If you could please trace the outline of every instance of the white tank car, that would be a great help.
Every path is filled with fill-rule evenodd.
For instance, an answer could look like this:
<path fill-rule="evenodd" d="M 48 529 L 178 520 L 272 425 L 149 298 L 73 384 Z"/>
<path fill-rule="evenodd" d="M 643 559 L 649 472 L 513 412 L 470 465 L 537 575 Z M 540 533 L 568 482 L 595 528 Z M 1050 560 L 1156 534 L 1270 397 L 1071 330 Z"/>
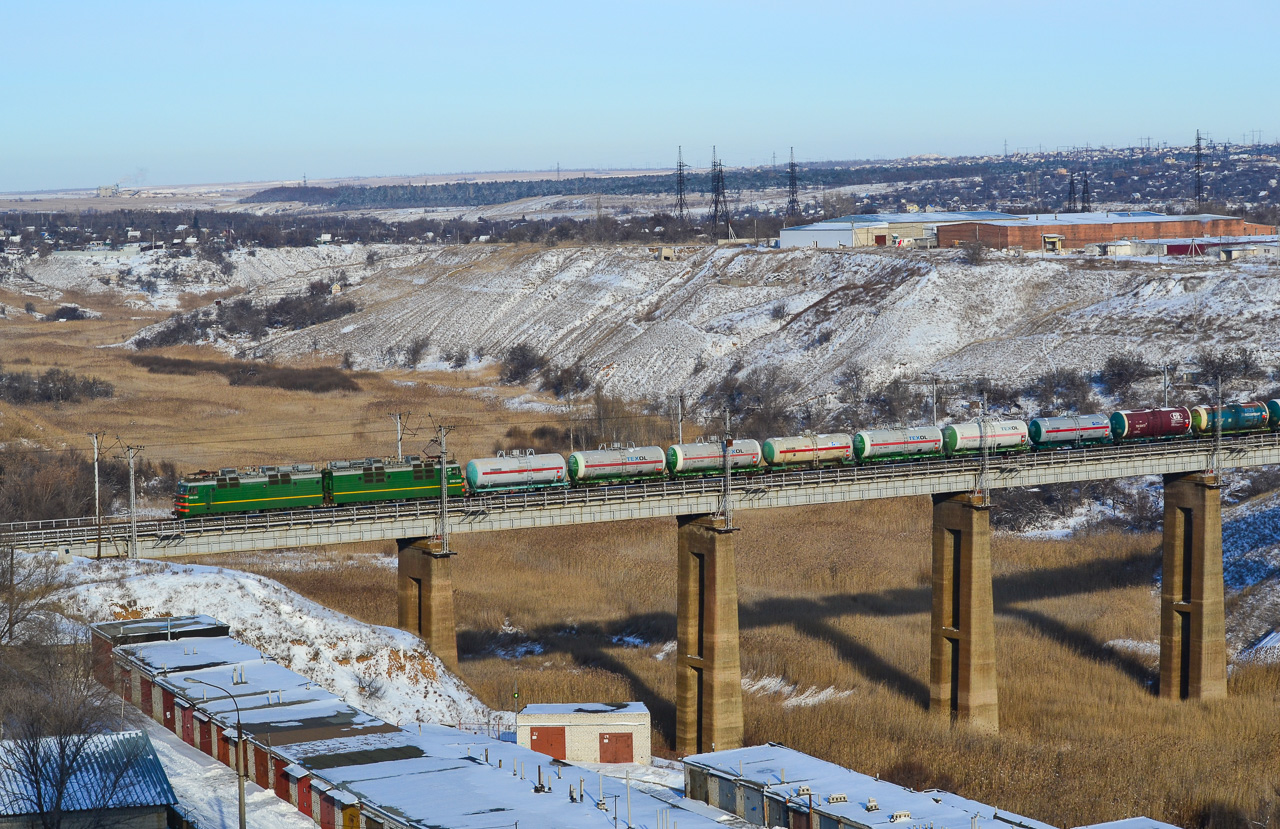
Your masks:
<path fill-rule="evenodd" d="M 724 469 L 724 451 L 720 442 L 714 443 L 686 443 L 674 445 L 668 448 L 666 458 L 668 471 L 675 474 L 713 473 Z M 762 449 L 760 443 L 753 439 L 735 439 L 729 449 L 730 470 L 759 467 L 762 459 Z"/>
<path fill-rule="evenodd" d="M 949 425 L 943 428 L 944 448 L 948 456 L 984 450 L 1004 452 L 1027 448 L 1029 439 L 1027 423 L 1015 420 L 996 420 L 983 423 L 975 422 Z"/>
<path fill-rule="evenodd" d="M 884 429 L 859 431 L 854 436 L 853 441 L 855 457 L 860 461 L 891 457 L 941 454 L 942 446 L 942 432 L 936 427 L 919 427 L 908 429 Z"/>
<path fill-rule="evenodd" d="M 1037 445 L 1068 444 L 1085 443 L 1109 439 L 1111 435 L 1111 426 L 1109 416 L 1101 414 L 1092 415 L 1043 417 L 1033 419 L 1029 425 L 1029 435 L 1033 443 Z"/>
<path fill-rule="evenodd" d="M 571 482 L 592 481 L 610 479 L 629 479 L 662 476 L 665 468 L 665 454 L 662 448 L 657 446 L 642 447 L 612 448 L 574 452 L 569 456 L 568 467 Z"/>
<path fill-rule="evenodd" d="M 528 453 L 470 460 L 466 468 L 466 479 L 471 492 L 501 489 L 524 489 L 568 484 L 566 460 L 560 454 L 536 454 Z"/>
<path fill-rule="evenodd" d="M 853 439 L 851 435 L 843 433 L 832 434 L 811 434 L 793 437 L 774 437 L 765 441 L 763 447 L 763 456 L 766 463 L 777 466 L 800 464 L 844 463 L 853 461 Z"/>

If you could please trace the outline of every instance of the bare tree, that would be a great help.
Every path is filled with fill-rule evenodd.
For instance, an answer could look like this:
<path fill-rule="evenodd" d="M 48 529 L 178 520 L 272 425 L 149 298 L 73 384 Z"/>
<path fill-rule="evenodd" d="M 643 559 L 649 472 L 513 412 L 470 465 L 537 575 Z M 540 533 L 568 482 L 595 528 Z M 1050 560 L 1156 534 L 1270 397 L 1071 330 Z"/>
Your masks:
<path fill-rule="evenodd" d="M 0 535 L 0 648 L 20 645 L 30 637 L 40 635 L 42 623 L 55 612 L 57 607 L 56 594 L 65 582 L 56 559 L 48 555 L 18 554 L 9 536 Z"/>
<path fill-rule="evenodd" d="M 68 631 L 64 619 L 45 615 L 36 623 L 27 625 L 19 643 L 0 646 L 0 722 L 5 740 L 0 751 L 0 778 L 7 782 L 1 793 L 9 812 L 35 815 L 34 824 L 44 829 L 60 829 L 64 824 L 95 829 L 116 825 L 110 808 L 132 794 L 128 781 L 145 750 L 145 739 L 116 741 L 112 753 L 104 754 L 97 742 L 101 736 L 132 725 L 139 716 L 93 677 L 88 638 Z"/>

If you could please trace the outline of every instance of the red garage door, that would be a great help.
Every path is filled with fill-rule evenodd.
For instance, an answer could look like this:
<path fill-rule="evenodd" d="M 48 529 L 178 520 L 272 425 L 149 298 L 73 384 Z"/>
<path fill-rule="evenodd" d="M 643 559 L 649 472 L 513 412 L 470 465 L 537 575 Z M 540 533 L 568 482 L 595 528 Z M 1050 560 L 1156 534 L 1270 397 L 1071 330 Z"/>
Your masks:
<path fill-rule="evenodd" d="M 531 727 L 531 748 L 535 751 L 548 755 L 555 759 L 566 760 L 566 736 L 565 727 L 544 727 Z"/>
<path fill-rule="evenodd" d="M 599 738 L 599 755 L 601 763 L 628 763 L 633 762 L 633 735 L 629 732 L 616 732 L 614 733 L 600 733 Z"/>

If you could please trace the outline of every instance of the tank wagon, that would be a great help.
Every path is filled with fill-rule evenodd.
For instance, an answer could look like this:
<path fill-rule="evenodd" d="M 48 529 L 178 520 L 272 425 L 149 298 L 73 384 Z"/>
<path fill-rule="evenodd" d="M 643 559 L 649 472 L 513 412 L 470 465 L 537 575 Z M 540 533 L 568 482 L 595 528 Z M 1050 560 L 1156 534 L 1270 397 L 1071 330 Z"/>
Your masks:
<path fill-rule="evenodd" d="M 1050 447 L 1067 445 L 1082 446 L 1105 442 L 1111 440 L 1112 430 L 1109 418 L 1101 413 L 1092 415 L 1076 416 L 1041 417 L 1033 419 L 1028 426 L 1029 437 L 1035 447 Z"/>
<path fill-rule="evenodd" d="M 857 461 L 881 461 L 893 459 L 903 459 L 923 456 L 942 455 L 943 432 L 936 427 L 920 427 L 912 429 L 891 429 L 863 430 L 856 433 L 853 440 L 854 452 Z"/>
<path fill-rule="evenodd" d="M 1140 410 L 1125 410 L 1111 413 L 1110 420 L 1113 441 L 1168 439 L 1189 435 L 1191 428 L 1191 412 L 1185 407 Z"/>
<path fill-rule="evenodd" d="M 708 441 L 676 444 L 668 448 L 666 455 L 666 470 L 674 476 L 704 475 L 722 473 L 725 465 L 725 450 L 720 442 Z M 728 449 L 730 472 L 754 470 L 760 466 L 763 451 L 759 442 L 753 439 L 739 439 L 730 441 Z"/>
<path fill-rule="evenodd" d="M 1024 451 L 1029 447 L 1028 428 L 1025 422 L 1013 420 L 998 420 L 986 422 L 975 422 L 950 425 L 943 428 L 943 450 L 948 457 L 976 454 L 983 451 L 1001 453 Z"/>
<path fill-rule="evenodd" d="M 796 437 L 774 437 L 766 440 L 762 447 L 764 462 L 770 466 L 781 467 L 799 465 L 819 466 L 847 464 L 853 462 L 853 436 L 843 433 L 833 434 L 808 434 Z"/>
<path fill-rule="evenodd" d="M 1191 409 L 1191 428 L 1198 435 L 1213 435 L 1219 428 L 1223 434 L 1263 430 L 1268 428 L 1269 416 L 1267 404 L 1259 402 L 1249 402 L 1238 404 L 1225 404 L 1221 406 L 1197 406 Z"/>
<path fill-rule="evenodd" d="M 197 472 L 180 480 L 173 509 L 176 518 L 440 497 L 442 485 L 451 498 L 471 493 L 504 492 L 574 486 L 603 486 L 669 478 L 723 475 L 726 445 L 713 437 L 669 446 L 612 446 L 563 454 L 516 451 L 468 461 L 464 471 L 456 462 L 448 462 L 442 483 L 439 461 L 410 455 L 399 459 L 369 458 L 328 462 L 323 469 L 309 463 Z M 728 464 L 732 474 L 966 456 L 985 451 L 999 454 L 1115 443 L 1207 438 L 1216 432 L 1238 434 L 1269 429 L 1280 431 L 1280 399 L 1213 406 L 1167 407 L 1073 416 L 1041 417 L 1029 421 L 993 420 L 937 426 L 861 430 L 857 432 L 770 437 L 762 443 L 748 437 L 727 442 Z"/>
<path fill-rule="evenodd" d="M 625 448 L 616 446 L 608 448 L 602 447 L 598 450 L 573 452 L 568 458 L 568 472 L 571 483 L 596 483 L 655 479 L 664 477 L 666 462 L 666 454 L 660 446 L 638 447 L 630 446 Z"/>
<path fill-rule="evenodd" d="M 524 490 L 569 485 L 568 473 L 565 458 L 558 454 L 536 454 L 531 450 L 524 452 L 500 453 L 497 457 L 469 460 L 466 469 L 466 483 L 471 492 Z"/>

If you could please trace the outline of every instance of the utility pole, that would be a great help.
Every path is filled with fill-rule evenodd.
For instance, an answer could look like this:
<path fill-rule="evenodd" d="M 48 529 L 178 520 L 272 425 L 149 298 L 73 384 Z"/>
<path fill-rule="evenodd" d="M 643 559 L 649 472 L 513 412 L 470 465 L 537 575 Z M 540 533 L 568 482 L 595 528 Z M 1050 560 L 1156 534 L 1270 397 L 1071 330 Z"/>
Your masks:
<path fill-rule="evenodd" d="M 136 497 L 136 456 L 146 447 L 140 446 L 123 445 L 129 469 L 129 502 L 130 524 L 128 557 L 132 559 L 138 558 Z"/>
<path fill-rule="evenodd" d="M 1082 192 L 1081 211 L 1086 213 L 1091 212 L 1091 200 L 1090 185 L 1088 171 L 1084 170 L 1082 173 L 1083 183 Z"/>
<path fill-rule="evenodd" d="M 440 555 L 449 555 L 448 499 L 447 434 L 453 430 L 453 426 L 438 425 L 435 441 L 439 446 L 440 493 L 439 516 L 439 537 L 441 545 Z"/>
<path fill-rule="evenodd" d="M 403 427 L 403 419 L 409 416 L 412 412 L 396 412 L 391 415 L 396 424 L 397 436 L 397 452 L 396 454 L 397 462 L 403 462 L 404 457 L 402 449 Z"/>
<path fill-rule="evenodd" d="M 101 519 L 99 461 L 101 456 L 100 445 L 100 439 L 105 433 L 94 432 L 88 434 L 93 443 L 94 457 L 93 461 L 94 469 L 94 502 L 96 534 L 96 551 L 95 558 L 101 559 Z"/>
<path fill-rule="evenodd" d="M 1168 373 L 1169 365 L 1162 365 L 1161 367 L 1163 378 L 1163 407 L 1168 408 L 1168 396 L 1169 388 Z"/>
<path fill-rule="evenodd" d="M 731 454 L 732 440 L 730 434 L 730 408 L 726 405 L 724 409 L 724 435 L 722 444 L 724 465 L 724 482 L 722 512 L 724 516 L 726 530 L 732 529 L 731 478 Z"/>
<path fill-rule="evenodd" d="M 683 428 L 684 406 L 684 393 L 682 390 L 677 397 L 677 444 L 683 444 Z"/>

